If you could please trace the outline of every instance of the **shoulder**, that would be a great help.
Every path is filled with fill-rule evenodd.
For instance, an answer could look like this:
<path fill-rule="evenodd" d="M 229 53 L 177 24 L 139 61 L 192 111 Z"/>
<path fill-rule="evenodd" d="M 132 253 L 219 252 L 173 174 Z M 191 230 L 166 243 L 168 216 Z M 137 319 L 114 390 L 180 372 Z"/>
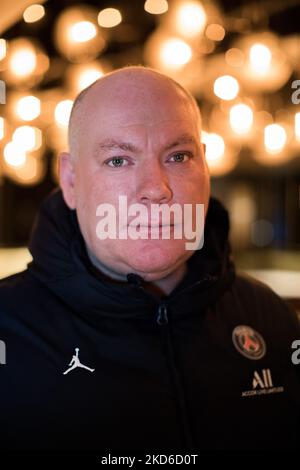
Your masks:
<path fill-rule="evenodd" d="M 4 278 L 0 279 L 0 306 L 1 304 L 1 300 L 5 300 L 5 298 L 9 297 L 14 296 L 18 293 L 20 293 L 25 290 L 30 286 L 34 285 L 32 278 L 28 275 L 28 271 L 27 269 L 23 271 L 9 276 Z"/>
<path fill-rule="evenodd" d="M 45 298 L 45 292 L 46 288 L 29 274 L 28 270 L 26 270 L 2 279 L 0 281 L 0 325 L 2 325 L 9 319 L 11 320 L 23 317 L 24 315 L 34 311 L 36 306 Z"/>
<path fill-rule="evenodd" d="M 29 296 L 32 291 L 31 283 L 27 276 L 27 270 L 16 274 L 14 274 L 0 280 L 0 321 L 2 325 L 6 316 L 11 316 L 14 311 L 26 303 L 26 297 Z"/>
<path fill-rule="evenodd" d="M 230 301 L 233 309 L 241 319 L 250 320 L 252 324 L 259 325 L 262 329 L 277 332 L 281 336 L 285 334 L 288 336 L 298 336 L 300 339 L 300 323 L 296 314 L 286 302 L 280 297 L 269 287 L 265 284 L 244 273 L 237 273 L 226 301 Z"/>
<path fill-rule="evenodd" d="M 235 277 L 234 284 L 234 288 L 240 296 L 246 295 L 245 296 L 253 295 L 261 300 L 263 298 L 270 300 L 271 297 L 278 300 L 281 298 L 267 285 L 260 281 L 244 272 L 238 272 Z"/>
<path fill-rule="evenodd" d="M 246 301 L 250 302 L 250 306 L 253 307 L 272 306 L 278 311 L 291 311 L 291 310 L 287 303 L 267 285 L 260 281 L 245 273 L 241 272 L 236 275 L 233 285 L 233 291 L 236 296 L 242 301 Z"/>
<path fill-rule="evenodd" d="M 0 279 L 0 307 L 1 309 L 1 304 L 5 302 L 5 300 L 10 298 L 11 300 L 19 293 L 26 288 L 26 284 L 28 284 L 27 270 L 11 275 L 5 278 Z"/>

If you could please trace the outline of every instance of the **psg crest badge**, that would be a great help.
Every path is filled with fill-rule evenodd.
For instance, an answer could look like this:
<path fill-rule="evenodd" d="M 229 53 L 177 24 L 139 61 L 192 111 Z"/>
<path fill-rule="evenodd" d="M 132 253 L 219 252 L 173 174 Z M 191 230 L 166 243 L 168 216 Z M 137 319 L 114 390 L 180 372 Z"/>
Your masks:
<path fill-rule="evenodd" d="M 256 331 L 250 327 L 244 325 L 240 325 L 233 329 L 232 337 L 233 343 L 238 352 L 249 359 L 258 360 L 265 356 L 266 350 L 266 345 L 264 340 L 262 336 Z"/>

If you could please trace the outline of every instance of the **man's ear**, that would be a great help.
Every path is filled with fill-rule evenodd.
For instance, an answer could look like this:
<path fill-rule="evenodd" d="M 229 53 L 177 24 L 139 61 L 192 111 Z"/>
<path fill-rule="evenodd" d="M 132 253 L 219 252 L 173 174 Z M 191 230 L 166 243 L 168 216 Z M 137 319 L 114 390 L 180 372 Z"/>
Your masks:
<path fill-rule="evenodd" d="M 75 192 L 75 168 L 74 161 L 71 155 L 66 152 L 64 152 L 59 155 L 59 174 L 60 186 L 62 190 L 64 199 L 66 203 L 70 209 L 75 209 L 76 205 Z"/>

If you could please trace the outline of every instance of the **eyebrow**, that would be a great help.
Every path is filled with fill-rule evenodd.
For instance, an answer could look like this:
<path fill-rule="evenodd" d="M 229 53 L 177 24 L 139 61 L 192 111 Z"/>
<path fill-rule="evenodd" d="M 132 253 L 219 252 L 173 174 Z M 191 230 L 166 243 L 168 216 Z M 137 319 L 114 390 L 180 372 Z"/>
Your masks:
<path fill-rule="evenodd" d="M 103 150 L 120 149 L 126 151 L 134 152 L 138 152 L 140 149 L 134 145 L 132 143 L 109 138 L 99 142 L 95 145 L 97 150 Z M 174 140 L 167 144 L 164 148 L 164 150 L 169 150 L 176 146 L 183 145 L 192 144 L 197 146 L 196 139 L 191 134 L 185 133 L 179 136 Z"/>

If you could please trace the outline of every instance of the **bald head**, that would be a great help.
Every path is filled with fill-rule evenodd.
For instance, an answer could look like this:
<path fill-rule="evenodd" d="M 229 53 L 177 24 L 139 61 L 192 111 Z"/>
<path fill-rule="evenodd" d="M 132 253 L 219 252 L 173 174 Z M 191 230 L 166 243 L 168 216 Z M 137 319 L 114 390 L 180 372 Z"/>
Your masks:
<path fill-rule="evenodd" d="M 174 80 L 152 69 L 141 66 L 131 66 L 116 70 L 104 76 L 82 91 L 77 97 L 74 102 L 70 118 L 68 135 L 70 152 L 73 158 L 80 154 L 80 144 L 81 136 L 86 134 L 92 109 L 96 106 L 105 120 L 105 112 L 113 108 L 117 114 L 119 108 L 120 112 L 125 109 L 130 113 L 130 103 L 132 98 L 135 102 L 139 101 L 141 105 L 145 110 L 145 115 L 147 107 L 153 107 L 153 103 L 161 101 L 166 95 L 173 96 L 173 100 L 180 101 L 186 108 L 186 112 L 194 114 L 195 118 L 195 122 L 200 132 L 201 126 L 201 120 L 200 111 L 196 101 L 191 93 Z M 101 125 L 101 119 L 98 124 Z"/>

